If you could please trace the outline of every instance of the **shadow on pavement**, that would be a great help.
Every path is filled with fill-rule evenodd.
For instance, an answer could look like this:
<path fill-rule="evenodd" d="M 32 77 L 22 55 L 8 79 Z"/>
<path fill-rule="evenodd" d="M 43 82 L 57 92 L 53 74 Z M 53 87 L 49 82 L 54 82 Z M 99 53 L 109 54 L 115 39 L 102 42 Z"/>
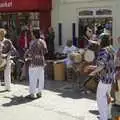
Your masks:
<path fill-rule="evenodd" d="M 66 98 L 78 99 L 85 98 L 95 100 L 96 98 L 96 97 L 95 93 L 92 93 L 92 92 L 88 94 L 84 94 L 80 92 L 82 91 L 80 89 L 76 84 L 73 88 L 72 84 L 67 81 L 61 81 L 47 80 L 45 83 L 45 89 L 51 91 L 55 92 L 60 96 Z"/>
<path fill-rule="evenodd" d="M 0 91 L 0 93 L 8 92 L 6 91 L 8 90 L 4 90 Z"/>
<path fill-rule="evenodd" d="M 85 98 L 89 99 L 94 100 L 96 99 L 95 95 L 96 94 L 91 92 L 90 94 L 85 94 L 81 93 L 80 89 L 77 84 L 74 84 L 74 87 L 73 87 L 71 82 L 67 81 L 61 81 L 57 80 L 59 81 L 55 80 L 45 80 L 45 90 L 51 91 L 56 93 L 60 96 L 65 98 L 69 98 L 76 99 Z M 28 81 L 23 81 L 21 82 L 14 82 L 14 84 L 19 84 L 27 86 L 26 85 L 28 86 Z"/>
<path fill-rule="evenodd" d="M 95 115 L 99 115 L 99 112 L 96 110 L 89 110 L 90 113 Z"/>
<path fill-rule="evenodd" d="M 5 107 L 10 107 L 14 105 L 18 105 L 27 103 L 32 101 L 34 100 L 21 96 L 17 97 L 19 96 L 16 96 L 12 97 L 6 97 L 12 100 L 8 103 L 3 104 L 2 106 Z"/>

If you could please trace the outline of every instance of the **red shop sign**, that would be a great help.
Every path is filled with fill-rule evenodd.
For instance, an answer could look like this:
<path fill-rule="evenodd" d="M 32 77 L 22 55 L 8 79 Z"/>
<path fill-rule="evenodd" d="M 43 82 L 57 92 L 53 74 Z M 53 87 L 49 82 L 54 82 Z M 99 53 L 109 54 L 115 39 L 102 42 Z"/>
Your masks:
<path fill-rule="evenodd" d="M 0 0 L 0 12 L 6 12 L 13 11 L 11 12 L 22 11 L 46 11 L 51 10 L 52 4 L 51 6 L 51 1 L 53 0 Z"/>

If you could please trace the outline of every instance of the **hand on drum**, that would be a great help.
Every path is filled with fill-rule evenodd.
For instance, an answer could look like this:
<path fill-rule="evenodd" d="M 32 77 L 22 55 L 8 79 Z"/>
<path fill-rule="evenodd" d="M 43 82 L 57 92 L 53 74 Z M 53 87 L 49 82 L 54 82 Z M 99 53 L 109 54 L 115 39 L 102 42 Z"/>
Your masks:
<path fill-rule="evenodd" d="M 102 66 L 96 66 L 92 68 L 94 68 L 93 71 L 88 75 L 90 76 L 94 76 L 101 71 L 104 67 Z"/>

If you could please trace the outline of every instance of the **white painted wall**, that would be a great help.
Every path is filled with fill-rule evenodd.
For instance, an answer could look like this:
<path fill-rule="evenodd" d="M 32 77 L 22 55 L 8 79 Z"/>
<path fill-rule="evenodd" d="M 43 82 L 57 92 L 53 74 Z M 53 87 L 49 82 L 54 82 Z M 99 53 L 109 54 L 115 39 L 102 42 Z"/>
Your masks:
<path fill-rule="evenodd" d="M 63 34 L 62 38 L 63 42 L 63 45 L 65 45 L 67 39 L 72 39 L 72 22 L 78 23 L 78 11 L 79 9 L 90 8 L 98 8 L 96 7 L 103 8 L 111 8 L 113 12 L 113 37 L 115 38 L 119 36 L 120 34 L 120 17 L 119 13 L 120 9 L 120 0 L 53 0 L 53 4 L 52 17 L 52 24 L 55 30 L 56 34 L 56 38 L 55 42 L 56 50 L 59 48 L 58 41 L 58 26 L 57 28 L 58 22 L 61 22 L 63 27 Z M 116 47 L 116 42 L 114 39 L 114 44 Z M 76 31 L 78 31 L 78 28 L 76 28 Z"/>

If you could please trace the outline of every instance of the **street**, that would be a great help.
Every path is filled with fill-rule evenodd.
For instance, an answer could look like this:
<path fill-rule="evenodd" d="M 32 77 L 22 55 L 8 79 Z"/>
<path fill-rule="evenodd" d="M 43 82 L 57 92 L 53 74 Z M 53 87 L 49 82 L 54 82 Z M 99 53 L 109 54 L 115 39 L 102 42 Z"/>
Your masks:
<path fill-rule="evenodd" d="M 97 120 L 97 116 L 98 114 L 97 109 L 97 105 L 95 99 L 95 94 L 90 93 L 89 95 L 80 94 L 79 89 L 71 89 L 70 87 L 71 85 L 66 82 L 62 81 L 52 81 L 49 80 L 45 82 L 45 89 L 42 93 L 42 98 L 34 100 L 30 100 L 24 97 L 27 96 L 29 94 L 28 91 L 28 86 L 23 84 L 12 84 L 12 91 L 10 92 L 5 92 L 4 90 L 4 86 L 1 86 L 0 89 L 0 114 L 1 120 Z"/>

